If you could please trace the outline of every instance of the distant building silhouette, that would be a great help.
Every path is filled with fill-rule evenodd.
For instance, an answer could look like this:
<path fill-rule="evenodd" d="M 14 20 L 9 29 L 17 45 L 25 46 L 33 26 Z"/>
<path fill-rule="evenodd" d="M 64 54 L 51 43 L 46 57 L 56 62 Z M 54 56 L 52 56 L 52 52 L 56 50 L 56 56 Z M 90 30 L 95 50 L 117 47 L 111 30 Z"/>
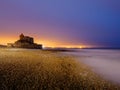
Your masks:
<path fill-rule="evenodd" d="M 34 44 L 34 39 L 33 38 L 28 36 L 25 36 L 22 34 L 19 36 L 20 38 L 21 39 L 15 42 L 16 44 L 22 42 L 20 43 L 25 43 Z"/>
<path fill-rule="evenodd" d="M 19 37 L 20 39 L 15 42 L 14 44 L 10 43 L 8 43 L 8 47 L 22 48 L 26 48 L 35 49 L 42 49 L 42 45 L 40 44 L 38 44 L 34 43 L 34 38 L 28 36 L 24 36 L 23 32 Z"/>

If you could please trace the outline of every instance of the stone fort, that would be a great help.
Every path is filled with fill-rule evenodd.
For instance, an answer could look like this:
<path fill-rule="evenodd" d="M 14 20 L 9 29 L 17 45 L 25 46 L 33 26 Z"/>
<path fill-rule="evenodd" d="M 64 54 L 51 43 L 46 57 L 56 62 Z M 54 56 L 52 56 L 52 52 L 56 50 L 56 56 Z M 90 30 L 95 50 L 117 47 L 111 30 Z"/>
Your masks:
<path fill-rule="evenodd" d="M 8 43 L 8 47 L 19 48 L 23 48 L 36 49 L 42 49 L 42 44 L 38 44 L 34 43 L 34 38 L 28 36 L 24 36 L 24 34 L 21 34 L 19 37 L 20 39 L 16 41 L 16 42 L 12 44 L 13 43 Z"/>

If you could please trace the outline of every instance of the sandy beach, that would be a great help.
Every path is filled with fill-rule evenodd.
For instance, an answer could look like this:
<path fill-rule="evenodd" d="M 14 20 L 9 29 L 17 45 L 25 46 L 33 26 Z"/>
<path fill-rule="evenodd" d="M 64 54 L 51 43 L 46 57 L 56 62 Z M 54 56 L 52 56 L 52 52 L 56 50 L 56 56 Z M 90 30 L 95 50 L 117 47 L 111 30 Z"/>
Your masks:
<path fill-rule="evenodd" d="M 79 62 L 79 61 L 74 59 L 77 58 L 70 55 L 62 54 L 61 55 L 61 51 L 46 51 L 31 49 L 7 49 L 3 48 L 5 49 L 0 49 L 0 90 L 14 90 L 12 89 L 19 90 L 94 90 L 119 90 L 120 87 L 116 84 L 116 85 L 112 83 L 107 81 L 100 77 L 84 64 Z"/>

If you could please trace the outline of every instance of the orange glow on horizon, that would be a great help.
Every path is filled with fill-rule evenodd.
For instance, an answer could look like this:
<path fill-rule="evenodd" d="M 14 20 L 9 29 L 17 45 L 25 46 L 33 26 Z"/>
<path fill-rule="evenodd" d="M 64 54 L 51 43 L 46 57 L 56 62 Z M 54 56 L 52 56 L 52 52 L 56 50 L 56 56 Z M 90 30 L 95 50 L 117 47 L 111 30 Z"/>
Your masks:
<path fill-rule="evenodd" d="M 45 47 L 58 48 L 56 47 L 65 48 L 88 48 L 91 46 L 84 45 L 80 45 L 76 44 L 78 45 L 66 44 L 66 43 L 54 40 L 55 41 L 50 41 L 49 39 L 43 40 L 44 39 L 40 40 L 38 39 L 36 40 L 35 38 L 35 43 L 42 44 L 43 44 L 43 47 Z M 17 39 L 18 41 L 18 37 L 14 38 L 16 37 L 12 38 L 14 37 L 0 37 L 0 44 L 7 45 L 7 43 L 14 43 Z"/>
<path fill-rule="evenodd" d="M 59 42 L 55 41 L 54 42 L 47 40 L 39 40 L 41 41 L 36 41 L 39 45 L 40 43 L 43 44 L 44 48 L 45 47 L 58 48 L 56 47 L 61 48 L 82 48 L 80 49 L 84 48 L 88 48 L 92 46 L 90 46 L 81 44 L 80 45 L 76 44 L 78 45 L 68 44 L 67 44 L 63 42 L 57 41 Z"/>
<path fill-rule="evenodd" d="M 61 46 L 55 46 L 51 48 L 55 48 L 57 47 L 60 48 L 58 47 L 63 48 L 78 48 L 82 49 L 83 48 L 88 48 L 88 46 L 76 45 L 65 45 Z"/>

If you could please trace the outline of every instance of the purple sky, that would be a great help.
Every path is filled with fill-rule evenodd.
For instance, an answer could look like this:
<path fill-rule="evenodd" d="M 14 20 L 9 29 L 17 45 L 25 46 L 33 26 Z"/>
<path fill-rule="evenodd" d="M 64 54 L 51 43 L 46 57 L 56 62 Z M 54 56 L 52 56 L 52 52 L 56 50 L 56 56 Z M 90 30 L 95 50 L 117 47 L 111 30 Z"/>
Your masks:
<path fill-rule="evenodd" d="M 79 45 L 83 44 L 84 45 L 95 46 L 116 47 L 120 47 L 120 0 L 0 0 L 0 43 L 6 43 L 16 39 L 20 33 L 23 33 L 27 35 L 30 35 L 36 38 L 36 42 L 45 44 L 46 45 L 55 45 L 59 46 L 62 45 Z M 5 40 L 8 39 L 10 40 Z M 52 44 L 47 44 L 50 43 Z"/>

